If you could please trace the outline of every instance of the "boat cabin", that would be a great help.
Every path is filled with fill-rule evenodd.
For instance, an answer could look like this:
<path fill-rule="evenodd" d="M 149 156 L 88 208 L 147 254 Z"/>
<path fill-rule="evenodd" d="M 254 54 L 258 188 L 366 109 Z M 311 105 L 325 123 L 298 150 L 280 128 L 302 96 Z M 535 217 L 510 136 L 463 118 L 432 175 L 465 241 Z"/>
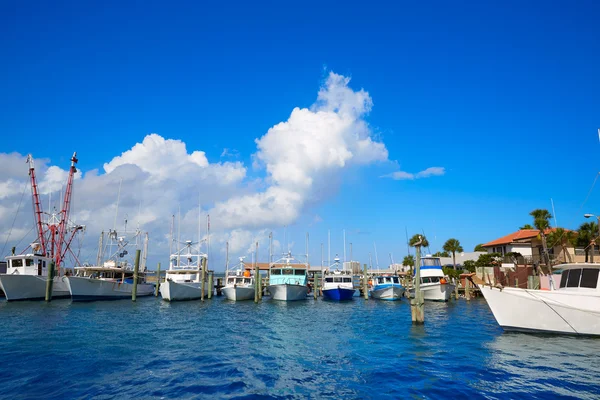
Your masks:
<path fill-rule="evenodd" d="M 270 270 L 269 282 L 271 285 L 278 284 L 282 284 L 307 285 L 307 270 L 305 266 L 299 266 L 287 265 L 287 266 L 272 268 Z"/>
<path fill-rule="evenodd" d="M 7 256 L 7 267 L 6 274 L 34 275 L 37 276 L 47 276 L 48 270 L 52 259 L 36 254 L 27 254 L 23 255 Z"/>
<path fill-rule="evenodd" d="M 421 268 L 424 269 L 438 268 L 441 269 L 442 267 L 441 262 L 439 257 L 427 256 L 423 257 L 421 257 Z"/>
<path fill-rule="evenodd" d="M 352 282 L 352 277 L 350 276 L 335 275 L 333 276 L 325 276 L 325 279 L 324 277 L 326 283 L 347 283 Z"/>
<path fill-rule="evenodd" d="M 391 276 L 378 276 L 374 277 L 374 283 L 375 285 L 396 284 L 400 284 L 400 281 L 398 276 L 394 276 L 390 275 Z"/>
<path fill-rule="evenodd" d="M 573 264 L 564 266 L 561 276 L 559 290 L 598 290 L 600 273 L 600 265 L 596 266 L 583 264 Z"/>

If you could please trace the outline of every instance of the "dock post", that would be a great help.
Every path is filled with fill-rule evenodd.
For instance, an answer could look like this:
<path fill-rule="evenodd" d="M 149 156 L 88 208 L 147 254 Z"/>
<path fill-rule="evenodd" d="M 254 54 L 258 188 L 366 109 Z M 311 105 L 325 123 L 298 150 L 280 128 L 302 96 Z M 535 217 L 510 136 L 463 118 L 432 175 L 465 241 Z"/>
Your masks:
<path fill-rule="evenodd" d="M 217 296 L 221 296 L 222 294 L 222 278 L 217 278 L 216 294 Z"/>
<path fill-rule="evenodd" d="M 458 300 L 459 298 L 459 287 L 458 287 L 461 282 L 460 277 L 455 281 L 455 299 Z"/>
<path fill-rule="evenodd" d="M 258 288 L 259 290 L 258 294 L 259 300 L 262 300 L 263 292 L 263 282 L 262 277 L 260 274 L 260 270 L 259 268 L 258 281 Z"/>
<path fill-rule="evenodd" d="M 465 298 L 467 301 L 471 300 L 470 286 L 470 282 L 468 278 L 465 278 Z"/>
<path fill-rule="evenodd" d="M 518 288 L 519 288 L 519 284 L 518 281 L 519 283 L 518 277 L 515 277 L 515 287 Z"/>
<path fill-rule="evenodd" d="M 213 279 L 214 271 L 208 273 L 208 289 L 209 287 L 208 294 L 208 299 L 210 299 L 212 298 L 212 294 L 214 290 Z"/>
<path fill-rule="evenodd" d="M 46 286 L 45 297 L 45 301 L 49 303 L 52 299 L 52 294 L 53 284 L 55 265 L 54 261 L 52 261 L 49 265 L 47 273 Z"/>
<path fill-rule="evenodd" d="M 205 275 L 206 269 L 207 260 L 205 256 L 201 262 L 201 300 L 203 303 L 205 296 L 205 289 L 206 279 Z"/>
<path fill-rule="evenodd" d="M 318 296 L 318 279 L 316 271 L 313 275 L 313 289 L 314 299 L 316 300 Z"/>
<path fill-rule="evenodd" d="M 421 249 L 422 239 L 423 238 L 419 237 L 419 241 L 415 245 L 416 250 L 415 263 L 415 295 L 413 299 L 411 299 L 411 316 L 413 324 L 424 324 L 424 302 L 423 295 L 420 288 L 421 281 L 420 268 L 420 255 Z"/>
<path fill-rule="evenodd" d="M 254 302 L 257 303 L 258 303 L 259 299 L 259 293 L 261 285 L 260 280 L 260 275 L 258 263 L 256 263 L 255 268 L 255 293 Z"/>
<path fill-rule="evenodd" d="M 155 297 L 158 297 L 160 285 L 160 278 L 161 268 L 161 264 L 159 261 L 157 268 L 157 278 L 155 290 Z"/>
<path fill-rule="evenodd" d="M 141 250 L 137 249 L 136 252 L 134 264 L 133 286 L 132 289 L 132 301 L 136 302 L 137 292 L 138 276 L 139 270 L 139 266 Z"/>
<path fill-rule="evenodd" d="M 363 295 L 365 300 L 368 300 L 368 281 L 367 268 L 367 264 L 363 264 Z"/>

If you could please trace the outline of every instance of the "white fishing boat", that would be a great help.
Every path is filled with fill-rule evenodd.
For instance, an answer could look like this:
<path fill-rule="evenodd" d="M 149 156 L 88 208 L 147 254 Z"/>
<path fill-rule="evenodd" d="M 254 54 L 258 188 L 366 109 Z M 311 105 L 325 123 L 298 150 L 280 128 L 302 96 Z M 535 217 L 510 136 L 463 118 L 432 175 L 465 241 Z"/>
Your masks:
<path fill-rule="evenodd" d="M 382 274 L 380 275 L 376 275 L 371 278 L 371 288 L 369 292 L 370 296 L 375 299 L 388 300 L 394 301 L 397 300 L 401 300 L 405 290 L 404 286 L 402 285 L 398 276 L 390 274 Z"/>
<path fill-rule="evenodd" d="M 420 289 L 423 295 L 423 300 L 434 301 L 440 301 L 445 302 L 449 300 L 453 292 L 455 287 L 444 273 L 441 265 L 440 258 L 428 255 L 421 258 L 421 265 L 420 270 L 421 278 Z M 414 297 L 414 286 L 410 291 L 411 297 Z"/>
<path fill-rule="evenodd" d="M 559 287 L 551 290 L 539 290 L 485 285 L 479 284 L 479 287 L 499 325 L 507 331 L 519 331 L 542 332 L 578 335 L 587 335 L 600 336 L 600 284 L 599 280 L 600 264 L 578 263 L 560 265 L 562 273 Z"/>
<path fill-rule="evenodd" d="M 307 263 L 298 263 L 289 251 L 286 256 L 270 265 L 270 269 L 268 290 L 271 294 L 271 298 L 275 300 L 288 301 L 305 300 L 308 293 L 308 277 L 307 273 L 308 267 Z"/>
<path fill-rule="evenodd" d="M 352 271 L 340 268 L 340 259 L 337 255 L 334 259 L 334 264 L 328 268 L 323 273 L 322 294 L 325 299 L 338 301 L 351 300 L 356 292 L 354 288 Z"/>
<path fill-rule="evenodd" d="M 85 226 L 69 224 L 69 218 L 73 186 L 73 180 L 76 169 L 75 165 L 78 160 L 75 152 L 72 158 L 61 210 L 50 214 L 44 213 L 40 199 L 33 158 L 30 154 L 27 159 L 34 207 L 34 215 L 37 238 L 22 254 L 13 254 L 7 257 L 7 272 L 0 275 L 0 286 L 6 297 L 7 301 L 28 300 L 44 300 L 46 292 L 46 283 L 52 262 L 55 266 L 52 281 L 52 299 L 71 297 L 68 288 L 62 278 L 65 268 L 65 260 L 69 254 L 73 259 L 74 265 L 79 263 L 70 247 L 74 237 L 77 233 L 85 229 Z"/>
<path fill-rule="evenodd" d="M 250 270 L 246 270 L 243 261 L 245 257 L 239 257 L 239 264 L 231 270 L 227 269 L 225 285 L 222 290 L 226 298 L 233 301 L 249 300 L 254 298 L 255 294 L 255 278 Z"/>
<path fill-rule="evenodd" d="M 171 255 L 169 268 L 166 272 L 165 281 L 160 284 L 160 292 L 163 299 L 168 301 L 193 300 L 202 298 L 202 271 L 207 261 L 207 254 L 200 252 L 200 243 L 190 241 L 186 241 L 184 247 L 179 251 Z M 204 288 L 204 296 L 208 295 L 209 290 L 215 290 L 210 287 L 205 273 Z"/>
<path fill-rule="evenodd" d="M 123 234 L 118 234 L 116 230 L 110 230 L 108 234 L 109 243 L 104 250 L 103 246 L 104 232 L 101 233 L 97 265 L 87 265 L 76 267 L 74 276 L 65 276 L 63 280 L 69 289 L 73 301 L 83 301 L 114 300 L 131 298 L 134 285 L 134 262 L 130 259 L 135 254 L 130 254 L 128 248 L 134 246 L 139 249 L 142 233 L 138 228 L 133 235 L 134 242 L 130 242 L 126 235 L 126 226 Z M 144 247 L 141 251 L 142 260 L 139 267 L 136 297 L 148 296 L 154 293 L 154 285 L 146 282 L 146 268 L 145 261 L 147 252 L 148 234 L 144 233 Z M 102 259 L 105 250 L 111 252 L 108 258 L 104 263 Z"/>

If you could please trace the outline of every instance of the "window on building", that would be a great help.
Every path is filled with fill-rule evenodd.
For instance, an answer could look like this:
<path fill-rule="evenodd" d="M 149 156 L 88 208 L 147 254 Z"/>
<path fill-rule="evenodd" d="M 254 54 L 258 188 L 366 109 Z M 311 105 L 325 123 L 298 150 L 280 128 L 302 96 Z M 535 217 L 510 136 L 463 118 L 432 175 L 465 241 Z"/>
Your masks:
<path fill-rule="evenodd" d="M 581 278 L 580 287 L 591 288 L 595 289 L 597 286 L 598 278 L 600 270 L 593 268 L 584 268 L 582 271 Z"/>

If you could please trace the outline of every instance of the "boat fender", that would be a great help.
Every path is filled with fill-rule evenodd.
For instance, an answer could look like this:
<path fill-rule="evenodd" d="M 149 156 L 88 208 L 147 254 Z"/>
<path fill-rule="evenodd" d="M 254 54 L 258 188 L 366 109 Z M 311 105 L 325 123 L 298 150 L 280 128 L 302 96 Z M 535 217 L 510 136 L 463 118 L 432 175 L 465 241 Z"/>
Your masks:
<path fill-rule="evenodd" d="M 440 280 L 440 284 L 442 284 L 442 285 L 447 283 L 447 280 L 445 278 L 441 278 Z"/>

